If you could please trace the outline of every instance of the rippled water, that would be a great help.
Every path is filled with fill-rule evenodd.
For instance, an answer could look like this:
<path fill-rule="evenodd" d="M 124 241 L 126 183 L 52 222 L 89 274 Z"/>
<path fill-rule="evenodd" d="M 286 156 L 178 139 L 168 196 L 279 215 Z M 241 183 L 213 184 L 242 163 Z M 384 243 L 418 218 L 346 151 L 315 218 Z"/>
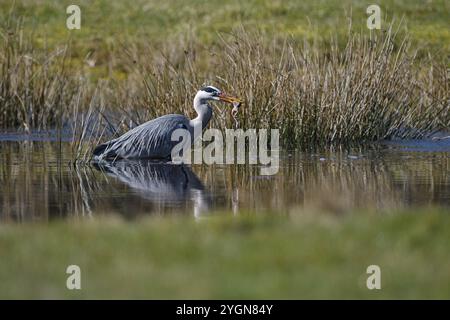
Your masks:
<path fill-rule="evenodd" d="M 92 165 L 74 165 L 71 159 L 70 142 L 49 141 L 45 136 L 34 136 L 32 142 L 18 134 L 5 134 L 0 137 L 0 218 L 1 222 L 14 221 L 45 221 L 55 218 L 119 214 L 128 219 L 141 215 L 177 213 L 201 217 L 216 212 L 223 214 L 234 214 L 267 211 L 284 214 L 292 209 L 307 207 L 319 207 L 338 213 L 354 208 L 380 208 L 438 205 L 450 208 L 450 139 L 437 141 L 402 141 L 373 144 L 364 148 L 347 150 L 338 149 L 312 153 L 283 151 L 281 155 L 279 173 L 273 176 L 260 176 L 259 166 L 239 165 L 204 165 L 182 166 L 144 161 L 122 161 L 100 167 Z"/>

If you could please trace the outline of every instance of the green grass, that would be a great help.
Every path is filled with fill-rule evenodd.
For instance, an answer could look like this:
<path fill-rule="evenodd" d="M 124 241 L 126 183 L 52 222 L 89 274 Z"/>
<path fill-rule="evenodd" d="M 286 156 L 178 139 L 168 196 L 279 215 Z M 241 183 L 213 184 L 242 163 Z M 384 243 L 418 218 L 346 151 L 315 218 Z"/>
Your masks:
<path fill-rule="evenodd" d="M 377 213 L 355 212 L 340 216 L 301 211 L 286 215 L 249 214 L 242 216 L 218 215 L 195 222 L 191 217 L 148 218 L 138 223 L 121 221 L 117 219 L 97 219 L 93 221 L 57 222 L 46 225 L 4 225 L 0 227 L 0 249 L 2 260 L 0 267 L 0 298 L 258 298 L 286 298 L 290 299 L 311 298 L 401 298 L 450 298 L 450 257 L 448 246 L 450 239 L 450 216 L 443 210 L 424 209 L 414 212 L 391 212 Z M 82 272 L 82 291 L 70 291 L 65 288 L 66 267 L 71 264 L 80 265 Z M 366 289 L 366 267 L 373 264 L 381 266 L 382 290 L 371 290 Z"/>
<path fill-rule="evenodd" d="M 40 37 L 45 34 L 48 40 L 60 40 L 70 35 L 84 44 L 92 45 L 99 42 L 107 43 L 118 38 L 140 37 L 144 36 L 153 41 L 161 41 L 189 30 L 208 43 L 215 40 L 217 31 L 230 31 L 234 26 L 239 24 L 260 29 L 272 34 L 291 34 L 295 36 L 329 36 L 326 34 L 345 33 L 348 27 L 347 18 L 351 15 L 357 27 L 365 27 L 367 17 L 366 8 L 374 2 L 367 1 L 335 0 L 304 1 L 288 0 L 283 1 L 263 0 L 242 1 L 238 0 L 225 1 L 215 0 L 204 1 L 190 0 L 172 0 L 168 1 L 138 0 L 131 3 L 118 0 L 76 1 L 82 11 L 82 29 L 78 31 L 68 31 L 65 27 L 66 14 L 64 9 L 74 1 L 48 0 L 44 1 L 24 0 L 17 0 L 14 5 L 17 15 L 23 16 L 29 29 L 33 28 Z M 414 0 L 385 0 L 376 2 L 382 8 L 382 19 L 405 18 L 406 25 L 416 39 L 426 45 L 449 48 L 450 36 L 448 25 L 448 14 L 450 6 L 447 0 L 428 1 Z M 2 13 L 0 17 L 5 18 L 14 1 L 3 1 L 0 7 Z"/>
<path fill-rule="evenodd" d="M 159 1 L 155 0 L 138 0 L 131 3 L 119 0 L 77 1 L 82 13 L 82 30 L 67 30 L 66 25 L 66 9 L 73 1 L 48 0 L 44 1 L 24 0 L 0 2 L 0 20 L 5 24 L 12 7 L 14 13 L 13 17 L 23 19 L 25 30 L 32 33 L 36 45 L 53 47 L 64 43 L 70 38 L 73 47 L 72 56 L 76 61 L 82 61 L 87 55 L 96 60 L 96 68 L 90 71 L 100 77 L 106 77 L 112 54 L 110 50 L 120 48 L 121 43 L 149 42 L 160 46 L 187 37 L 196 39 L 205 46 L 219 42 L 218 33 L 228 32 L 241 25 L 250 30 L 256 29 L 265 34 L 267 40 L 277 36 L 289 35 L 298 40 L 328 41 L 336 35 L 345 45 L 350 16 L 355 30 L 366 30 L 366 8 L 373 2 L 367 1 L 335 0 L 282 1 L 264 0 L 252 0 L 248 1 L 234 0 L 229 1 L 213 0 L 206 1 L 186 0 Z M 425 4 L 420 0 L 386 0 L 377 2 L 382 9 L 383 29 L 388 27 L 388 21 L 404 19 L 404 28 L 408 30 L 414 46 L 430 50 L 438 59 L 445 59 L 450 49 L 450 30 L 448 21 L 449 1 L 429 1 Z M 77 63 L 73 62 L 75 68 L 79 68 Z M 424 51 L 421 55 L 428 57 Z M 124 76 L 118 72 L 117 77 Z"/>

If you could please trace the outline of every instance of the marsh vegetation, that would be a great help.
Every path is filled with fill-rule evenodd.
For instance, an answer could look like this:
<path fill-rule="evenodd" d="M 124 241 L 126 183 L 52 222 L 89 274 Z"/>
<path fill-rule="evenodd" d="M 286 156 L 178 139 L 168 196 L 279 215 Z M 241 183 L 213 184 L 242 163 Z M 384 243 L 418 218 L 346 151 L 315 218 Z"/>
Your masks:
<path fill-rule="evenodd" d="M 152 118 L 170 113 L 193 115 L 192 100 L 197 89 L 206 83 L 212 83 L 243 98 L 245 102 L 238 119 L 242 128 L 279 128 L 283 147 L 291 149 L 305 149 L 327 145 L 355 144 L 391 138 L 422 138 L 450 127 L 450 107 L 448 101 L 448 75 L 444 60 L 411 45 L 411 36 L 402 23 L 387 23 L 381 31 L 355 30 L 347 23 L 348 31 L 343 35 L 330 36 L 326 41 L 319 42 L 287 35 L 268 38 L 258 29 L 241 26 L 233 28 L 230 33 L 217 33 L 217 40 L 206 47 L 195 34 L 162 43 L 133 38 L 114 44 L 106 53 L 107 75 L 99 76 L 95 71 L 96 58 L 89 55 L 81 59 L 76 57 L 79 43 L 61 41 L 61 45 L 49 46 L 39 44 L 34 34 L 26 28 L 17 13 L 12 12 L 2 30 L 0 61 L 1 78 L 0 83 L 1 101 L 0 126 L 4 128 L 20 128 L 24 130 L 62 128 L 72 133 L 77 158 L 87 158 L 96 142 L 121 133 Z M 222 129 L 233 125 L 227 109 L 216 110 L 212 127 Z"/>

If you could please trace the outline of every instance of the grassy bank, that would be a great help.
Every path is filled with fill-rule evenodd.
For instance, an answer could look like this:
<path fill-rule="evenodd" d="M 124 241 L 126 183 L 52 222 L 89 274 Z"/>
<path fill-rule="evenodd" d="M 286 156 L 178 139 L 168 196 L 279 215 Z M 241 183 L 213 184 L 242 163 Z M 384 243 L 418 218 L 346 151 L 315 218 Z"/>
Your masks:
<path fill-rule="evenodd" d="M 443 210 L 424 209 L 414 212 L 391 211 L 380 213 L 355 212 L 337 216 L 314 212 L 297 211 L 273 216 L 250 214 L 234 218 L 228 215 L 220 215 L 197 221 L 190 218 L 151 218 L 135 223 L 109 219 L 74 223 L 57 222 L 46 225 L 0 225 L 0 249 L 4 263 L 0 264 L 0 298 L 262 298 L 401 298 L 449 298 L 450 258 L 448 251 L 450 218 Z M 71 264 L 80 265 L 82 272 L 82 291 L 70 291 L 65 288 L 66 267 Z M 382 274 L 382 289 L 369 291 L 366 287 L 366 267 L 373 264 L 380 265 Z"/>
<path fill-rule="evenodd" d="M 187 31 L 207 46 L 218 41 L 217 32 L 229 32 L 237 25 L 241 24 L 247 27 L 256 27 L 265 33 L 268 37 L 289 34 L 299 39 L 303 38 L 329 40 L 330 35 L 345 35 L 348 27 L 347 20 L 351 15 L 356 29 L 365 28 L 367 16 L 366 9 L 370 3 L 365 1 L 339 0 L 300 1 L 292 0 L 277 1 L 265 0 L 254 0 L 246 1 L 232 0 L 224 2 L 219 0 L 202 1 L 194 0 L 172 0 L 163 2 L 154 0 L 139 0 L 129 3 L 118 0 L 76 1 L 82 11 L 82 29 L 73 33 L 65 28 L 67 6 L 74 3 L 68 0 L 47 0 L 43 1 L 23 0 L 13 0 L 0 3 L 0 20 L 5 21 L 13 6 L 16 16 L 23 17 L 27 30 L 33 30 L 39 43 L 55 44 L 71 36 L 81 51 L 78 56 L 82 57 L 90 51 L 95 50 L 101 63 L 106 63 L 108 47 L 115 46 L 114 42 L 127 39 L 140 40 L 144 38 L 152 42 L 160 43 L 177 39 Z M 427 48 L 450 50 L 450 38 L 448 22 L 449 3 L 444 0 L 436 0 L 424 2 L 420 0 L 381 0 L 376 2 L 381 6 L 383 22 L 404 18 L 406 23 L 404 27 L 410 31 L 415 42 Z"/>

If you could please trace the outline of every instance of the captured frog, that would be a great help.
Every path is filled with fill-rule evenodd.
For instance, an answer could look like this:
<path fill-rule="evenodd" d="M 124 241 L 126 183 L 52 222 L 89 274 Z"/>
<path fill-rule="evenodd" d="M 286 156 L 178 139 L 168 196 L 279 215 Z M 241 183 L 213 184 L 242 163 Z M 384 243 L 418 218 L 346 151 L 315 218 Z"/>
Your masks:
<path fill-rule="evenodd" d="M 231 113 L 233 117 L 234 119 L 239 111 L 240 105 L 241 107 L 241 102 L 239 101 L 234 101 L 236 102 L 232 102 L 233 108 L 231 112 Z"/>
<path fill-rule="evenodd" d="M 225 94 L 222 94 L 226 97 L 224 99 L 223 96 L 221 100 L 229 103 L 233 105 L 233 110 L 232 108 L 231 114 L 235 122 L 235 127 L 238 128 L 239 124 L 238 120 L 237 119 L 237 115 L 239 111 L 239 107 L 241 106 L 242 102 L 242 100 L 238 98 L 232 97 Z"/>
<path fill-rule="evenodd" d="M 231 112 L 231 114 L 235 122 L 235 128 L 238 128 L 239 126 L 239 122 L 237 118 L 237 114 L 238 114 L 240 106 L 241 106 L 241 101 L 234 101 L 233 103 L 232 101 L 233 108 Z"/>

